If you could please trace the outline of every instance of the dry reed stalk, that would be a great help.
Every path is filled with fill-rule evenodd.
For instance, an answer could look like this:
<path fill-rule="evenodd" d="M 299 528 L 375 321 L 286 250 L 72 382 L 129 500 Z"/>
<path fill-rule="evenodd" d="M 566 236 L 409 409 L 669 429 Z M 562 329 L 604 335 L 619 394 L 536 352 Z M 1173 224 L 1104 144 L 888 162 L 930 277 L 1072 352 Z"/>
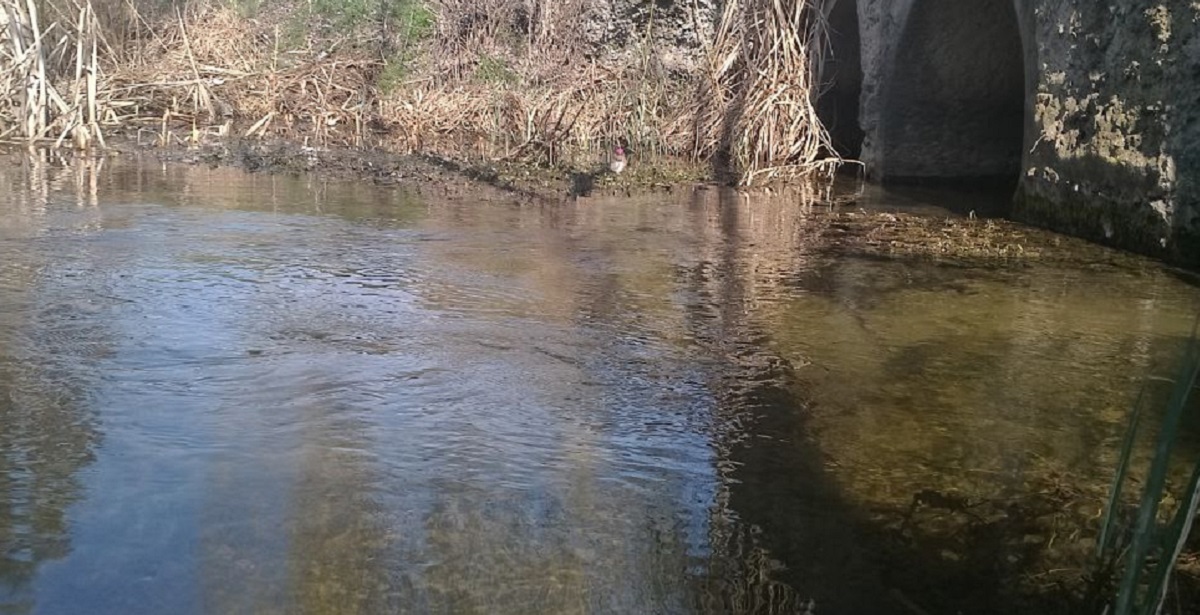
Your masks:
<path fill-rule="evenodd" d="M 234 119 L 254 123 L 241 134 L 261 138 L 275 134 L 298 136 L 300 131 L 323 143 L 363 144 L 363 134 L 372 119 L 369 112 L 376 97 L 373 80 L 381 61 L 365 51 L 335 51 L 337 43 L 318 50 L 309 40 L 305 48 L 279 53 L 278 31 L 263 22 L 245 19 L 229 8 L 208 8 L 180 12 L 157 28 L 158 47 L 143 49 L 138 62 L 114 71 L 113 86 L 126 107 L 136 101 L 130 120 L 168 115 L 174 123 L 197 124 L 197 134 L 215 132 L 227 134 Z"/>
<path fill-rule="evenodd" d="M 833 150 L 828 133 L 816 113 L 815 100 L 819 93 L 816 75 L 823 60 L 827 30 L 824 13 L 814 0 L 728 0 L 709 56 L 708 75 L 698 92 L 702 113 L 697 116 L 694 151 L 698 159 L 724 155 L 743 186 L 770 179 L 792 179 L 835 170 L 842 162 Z"/>
<path fill-rule="evenodd" d="M 193 88 L 189 93 L 194 104 L 193 108 L 195 112 L 203 111 L 212 117 L 214 113 L 212 99 L 205 84 L 205 80 L 201 77 L 188 35 L 187 28 L 181 12 L 177 9 L 176 14 L 179 30 L 188 62 L 195 80 Z"/>
<path fill-rule="evenodd" d="M 99 60 L 99 30 L 95 12 L 90 2 L 73 4 L 73 16 L 63 24 L 57 21 L 43 27 L 37 6 L 31 1 L 6 0 L 0 4 L 0 14 L 5 27 L 0 33 L 0 48 L 12 53 L 0 53 L 0 90 L 20 103 L 6 108 L 0 107 L 0 125 L 12 124 L 2 132 L 5 136 L 18 133 L 30 144 L 47 140 L 59 147 L 69 136 L 77 148 L 88 148 L 94 143 L 102 147 L 104 143 L 99 119 L 102 111 Z M 59 90 L 72 93 L 70 103 L 60 94 Z"/>
<path fill-rule="evenodd" d="M 41 29 L 37 21 L 36 6 L 30 11 L 31 4 L 24 4 L 16 0 L 5 0 L 0 5 L 6 27 L 4 33 L 10 53 L 6 54 L 4 70 L 7 98 L 16 102 L 15 108 L 8 111 L 16 116 L 6 118 L 18 127 L 19 133 L 30 139 L 38 138 L 45 123 L 46 106 L 44 102 L 44 81 L 39 80 L 39 75 L 44 75 L 44 51 L 40 45 Z"/>
<path fill-rule="evenodd" d="M 26 0 L 27 12 L 23 16 L 29 27 L 32 34 L 31 48 L 33 63 L 27 75 L 26 108 L 24 113 L 25 133 L 29 138 L 40 138 L 45 131 L 48 113 L 48 103 L 45 50 L 42 44 L 43 39 L 36 6 L 33 0 Z M 20 7 L 19 3 L 14 2 L 14 7 Z"/>
<path fill-rule="evenodd" d="M 376 31 L 350 33 L 336 39 L 311 34 L 294 49 L 283 48 L 276 18 L 249 20 L 227 7 L 195 5 L 150 23 L 128 0 L 129 21 L 143 24 L 153 37 L 137 40 L 136 50 L 110 48 L 89 0 L 55 0 L 77 7 L 70 19 L 41 28 L 32 0 L 0 0 L 0 93 L 21 104 L 0 105 L 0 135 L 20 134 L 32 142 L 49 134 L 82 147 L 104 144 L 103 128 L 151 129 L 163 145 L 174 142 L 177 130 L 195 143 L 208 134 L 230 134 L 233 121 L 245 122 L 237 133 L 254 139 L 278 135 L 360 146 L 375 133 L 390 133 L 396 149 L 454 156 L 501 158 L 551 164 L 592 156 L 622 142 L 640 156 L 726 157 L 743 185 L 833 170 L 839 163 L 812 105 L 824 41 L 824 16 L 812 0 L 728 0 L 713 42 L 705 47 L 706 71 L 671 75 L 660 63 L 649 27 L 628 53 L 581 61 L 576 51 L 583 43 L 577 22 L 594 0 L 429 0 L 437 32 L 407 68 L 414 77 L 383 95 L 376 84 L 386 62 L 368 49 L 379 48 Z M 512 32 L 523 31 L 524 44 L 513 46 Z M 480 71 L 489 66 L 502 72 L 489 78 Z M 56 82 L 71 101 L 59 97 Z"/>

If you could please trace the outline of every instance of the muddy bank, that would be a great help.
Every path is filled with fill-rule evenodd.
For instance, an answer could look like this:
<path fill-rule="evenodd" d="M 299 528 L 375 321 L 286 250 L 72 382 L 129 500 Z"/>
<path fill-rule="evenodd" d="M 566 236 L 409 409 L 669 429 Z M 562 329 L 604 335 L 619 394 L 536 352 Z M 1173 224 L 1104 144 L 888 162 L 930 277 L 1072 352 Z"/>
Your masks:
<path fill-rule="evenodd" d="M 1082 264 L 1087 267 L 1141 270 L 1159 265 L 1134 255 L 996 217 L 976 216 L 971 209 L 971 196 L 963 195 L 964 206 L 945 209 L 950 204 L 940 203 L 933 209 L 874 206 L 872 192 L 856 177 L 843 175 L 832 182 L 818 181 L 754 188 L 733 188 L 715 181 L 701 166 L 673 160 L 641 161 L 634 157 L 629 171 L 616 176 L 600 168 L 546 167 L 517 162 L 493 161 L 468 162 L 420 154 L 398 154 L 381 149 L 317 148 L 286 140 L 266 142 L 254 140 L 211 142 L 192 148 L 147 146 L 129 139 L 113 143 L 112 153 L 124 156 L 149 156 L 165 162 L 238 168 L 252 173 L 307 174 L 335 180 L 367 181 L 443 198 L 558 206 L 576 202 L 602 204 L 606 199 L 652 195 L 678 195 L 701 191 L 736 190 L 740 198 L 754 200 L 786 200 L 810 212 L 804 233 L 816 238 L 821 250 L 832 257 L 868 257 L 930 260 L 950 266 L 1011 266 L 1050 262 Z"/>
<path fill-rule="evenodd" d="M 551 168 L 511 161 L 460 161 L 432 154 L 400 154 L 376 148 L 313 147 L 289 140 L 266 141 L 242 140 L 212 142 L 189 148 L 148 146 L 131 139 L 122 139 L 112 145 L 115 153 L 152 156 L 166 162 L 236 167 L 251 172 L 278 173 L 306 173 L 328 178 L 366 180 L 382 186 L 407 185 L 422 190 L 435 190 L 447 195 L 492 192 L 497 196 L 539 203 L 552 203 L 581 198 L 671 192 L 713 182 L 702 166 L 669 160 L 641 164 L 635 157 L 627 171 L 617 176 L 601 165 Z"/>

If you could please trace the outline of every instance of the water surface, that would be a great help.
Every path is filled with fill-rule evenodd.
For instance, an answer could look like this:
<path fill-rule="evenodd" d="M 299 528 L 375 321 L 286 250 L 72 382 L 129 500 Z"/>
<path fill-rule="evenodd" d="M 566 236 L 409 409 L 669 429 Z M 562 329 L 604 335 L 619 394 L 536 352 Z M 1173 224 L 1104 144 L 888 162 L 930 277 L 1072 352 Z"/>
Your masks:
<path fill-rule="evenodd" d="M 487 195 L 437 199 L 409 189 L 122 160 L 86 165 L 10 156 L 0 171 L 0 613 L 793 613 L 815 603 L 817 613 L 912 613 L 904 603 L 1002 613 L 1005 605 L 962 601 L 1027 594 L 1026 578 L 1090 549 L 1089 510 L 1067 511 L 1061 536 L 1046 534 L 1043 514 L 1015 542 L 1057 547 L 1008 552 L 1010 542 L 933 542 L 945 524 L 1012 529 L 995 515 L 912 506 L 932 492 L 1031 511 L 1037 498 L 1084 509 L 1099 505 L 1125 413 L 1144 376 L 1166 370 L 1189 331 L 1200 294 L 1181 277 L 1149 262 L 1091 247 L 1055 261 L 953 262 L 832 252 L 821 231 L 822 209 L 710 190 L 669 196 L 532 205 Z M 854 207 L 912 209 L 947 215 L 921 198 L 871 190 Z M 980 569 L 979 557 L 1007 563 Z"/>

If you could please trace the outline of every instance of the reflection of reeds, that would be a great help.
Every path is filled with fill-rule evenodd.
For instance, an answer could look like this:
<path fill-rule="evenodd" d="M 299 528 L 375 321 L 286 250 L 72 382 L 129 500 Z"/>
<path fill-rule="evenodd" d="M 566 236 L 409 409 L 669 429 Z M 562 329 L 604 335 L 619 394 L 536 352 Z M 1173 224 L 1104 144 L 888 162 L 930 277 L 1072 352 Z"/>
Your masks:
<path fill-rule="evenodd" d="M 47 148 L 37 148 L 28 152 L 7 157 L 0 166 L 0 194 L 4 194 L 16 211 L 24 213 L 45 212 L 55 195 L 71 195 L 79 208 L 97 206 L 101 181 L 106 157 L 74 155 L 66 151 Z"/>

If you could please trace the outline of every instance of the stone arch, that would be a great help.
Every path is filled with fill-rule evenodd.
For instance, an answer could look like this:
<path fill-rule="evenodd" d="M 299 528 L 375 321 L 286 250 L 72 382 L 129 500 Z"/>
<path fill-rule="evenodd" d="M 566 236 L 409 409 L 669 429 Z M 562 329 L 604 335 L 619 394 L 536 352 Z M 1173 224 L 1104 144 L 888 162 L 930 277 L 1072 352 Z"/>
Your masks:
<path fill-rule="evenodd" d="M 828 53 L 821 69 L 821 83 L 824 90 L 817 103 L 818 115 L 830 134 L 833 146 L 839 155 L 849 158 L 859 158 L 865 136 L 860 121 L 860 103 L 863 84 L 862 47 L 858 13 L 858 0 L 833 0 L 826 5 L 829 40 Z"/>
<path fill-rule="evenodd" d="M 1026 128 L 1028 65 L 1017 4 L 1012 0 L 914 0 L 901 15 L 901 27 L 893 48 L 891 67 L 885 83 L 878 175 L 885 181 L 1002 179 L 1014 183 L 1020 172 Z"/>

